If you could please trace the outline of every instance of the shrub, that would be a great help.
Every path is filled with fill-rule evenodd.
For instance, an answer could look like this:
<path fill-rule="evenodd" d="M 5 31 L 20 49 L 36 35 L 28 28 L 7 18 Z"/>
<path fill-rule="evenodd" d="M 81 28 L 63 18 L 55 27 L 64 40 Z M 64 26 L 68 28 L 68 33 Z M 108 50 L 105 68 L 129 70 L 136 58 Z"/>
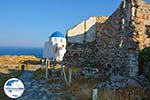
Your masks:
<path fill-rule="evenodd" d="M 144 60 L 144 64 L 146 65 L 147 69 L 147 74 L 146 72 L 147 76 L 147 77 L 150 81 L 150 47 L 146 47 L 146 48 L 142 50 L 139 54 L 139 60 Z"/>
<path fill-rule="evenodd" d="M 34 74 L 34 79 L 39 80 L 46 78 L 45 77 L 45 68 L 40 68 L 36 70 Z"/>

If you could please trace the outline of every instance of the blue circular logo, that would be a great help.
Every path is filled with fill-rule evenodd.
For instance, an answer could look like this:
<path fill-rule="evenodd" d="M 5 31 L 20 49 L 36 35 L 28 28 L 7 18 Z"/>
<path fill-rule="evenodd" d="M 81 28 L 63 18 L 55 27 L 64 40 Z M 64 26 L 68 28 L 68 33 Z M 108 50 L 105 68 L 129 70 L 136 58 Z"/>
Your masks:
<path fill-rule="evenodd" d="M 21 80 L 20 80 L 16 78 L 12 78 L 8 80 L 7 80 L 4 86 L 4 91 L 7 96 L 13 99 L 19 98 L 23 93 L 24 91 L 24 85 Z"/>

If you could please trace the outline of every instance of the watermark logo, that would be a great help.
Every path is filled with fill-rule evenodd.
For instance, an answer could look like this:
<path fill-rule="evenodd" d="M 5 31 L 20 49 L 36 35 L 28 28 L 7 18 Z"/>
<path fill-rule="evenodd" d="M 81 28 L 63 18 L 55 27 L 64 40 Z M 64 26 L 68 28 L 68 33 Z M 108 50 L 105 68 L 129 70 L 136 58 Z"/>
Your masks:
<path fill-rule="evenodd" d="M 12 78 L 8 80 L 7 80 L 4 86 L 4 91 L 7 96 L 13 99 L 19 98 L 23 93 L 24 91 L 24 85 L 21 80 L 20 80 L 16 78 Z"/>

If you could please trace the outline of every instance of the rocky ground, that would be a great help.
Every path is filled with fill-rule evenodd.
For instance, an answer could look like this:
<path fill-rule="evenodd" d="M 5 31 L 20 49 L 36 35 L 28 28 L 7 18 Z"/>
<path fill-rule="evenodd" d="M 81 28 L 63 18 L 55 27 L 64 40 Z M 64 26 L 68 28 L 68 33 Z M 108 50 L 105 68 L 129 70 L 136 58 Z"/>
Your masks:
<path fill-rule="evenodd" d="M 18 100 L 48 100 L 46 99 L 53 100 L 63 100 L 59 97 L 62 97 L 62 95 L 61 91 L 57 91 L 57 92 L 50 91 L 51 88 L 62 88 L 61 84 L 57 83 L 53 84 L 49 84 L 45 81 L 47 80 L 42 80 L 38 81 L 34 79 L 34 72 L 30 71 L 25 71 L 21 76 L 20 78 L 23 82 L 25 86 L 25 90 L 23 94 Z"/>
<path fill-rule="evenodd" d="M 149 97 L 150 91 L 150 84 L 147 79 L 143 76 L 133 77 L 128 77 L 112 74 L 110 76 L 104 75 L 100 72 L 98 68 L 85 68 L 73 67 L 72 70 L 72 82 L 69 86 L 67 85 L 66 84 L 64 80 L 61 76 L 61 70 L 59 69 L 49 69 L 49 77 L 47 81 L 45 79 L 45 68 L 43 67 L 38 67 L 37 71 L 33 70 L 25 70 L 23 73 L 19 72 L 19 74 L 17 69 L 16 72 L 9 75 L 5 74 L 0 75 L 0 81 L 4 80 L 0 84 L 0 86 L 3 86 L 7 79 L 14 77 L 21 79 L 23 81 L 25 88 L 25 90 L 23 94 L 18 100 L 92 100 L 92 97 L 93 89 L 96 88 L 98 89 L 98 96 L 99 100 L 149 100 L 150 96 Z M 2 100 L 8 99 L 6 95 L 2 92 L 0 90 L 0 100 L 1 100 L 1 96 Z M 65 68 L 65 71 L 68 79 L 68 68 Z M 1 90 L 4 87 L 0 87 Z M 3 93 L 3 97 L 1 94 Z"/>

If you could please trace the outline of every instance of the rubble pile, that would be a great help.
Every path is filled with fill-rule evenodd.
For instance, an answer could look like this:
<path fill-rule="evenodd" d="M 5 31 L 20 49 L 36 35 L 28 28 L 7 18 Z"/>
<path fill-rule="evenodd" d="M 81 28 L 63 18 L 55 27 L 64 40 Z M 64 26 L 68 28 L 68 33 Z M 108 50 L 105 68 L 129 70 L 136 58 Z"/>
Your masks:
<path fill-rule="evenodd" d="M 149 81 L 147 80 L 146 79 L 144 76 L 140 76 L 135 78 L 136 77 L 126 77 L 118 75 L 115 75 L 110 77 L 110 81 L 100 82 L 97 87 L 97 88 L 101 90 L 102 89 L 113 89 L 111 90 L 116 89 L 114 90 L 127 88 L 129 87 L 132 88 L 140 88 L 145 87 L 150 85 Z"/>

